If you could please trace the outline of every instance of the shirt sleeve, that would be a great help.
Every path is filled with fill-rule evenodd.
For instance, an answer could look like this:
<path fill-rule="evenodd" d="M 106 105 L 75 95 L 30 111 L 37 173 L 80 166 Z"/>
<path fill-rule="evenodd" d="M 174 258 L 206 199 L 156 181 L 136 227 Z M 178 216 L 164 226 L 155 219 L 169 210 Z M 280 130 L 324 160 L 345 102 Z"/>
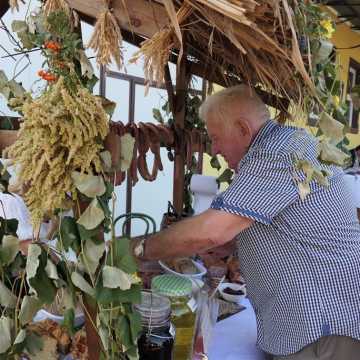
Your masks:
<path fill-rule="evenodd" d="M 18 221 L 17 235 L 20 241 L 24 240 L 33 239 L 33 228 L 31 223 L 30 214 L 26 205 L 23 199 L 19 195 L 15 194 L 10 194 L 0 193 L 0 201 L 2 205 L 0 209 L 0 216 L 9 219 L 17 219 Z M 39 236 L 42 240 L 46 239 L 47 234 L 51 226 L 50 222 L 46 223 L 44 222 L 41 224 Z"/>
<path fill-rule="evenodd" d="M 267 225 L 272 223 L 273 218 L 279 214 L 282 210 L 297 200 L 299 197 L 297 188 L 293 178 L 293 166 L 290 157 L 273 155 L 253 156 L 242 164 L 238 172 L 230 186 L 213 200 L 210 208 L 220 210 L 246 217 Z"/>

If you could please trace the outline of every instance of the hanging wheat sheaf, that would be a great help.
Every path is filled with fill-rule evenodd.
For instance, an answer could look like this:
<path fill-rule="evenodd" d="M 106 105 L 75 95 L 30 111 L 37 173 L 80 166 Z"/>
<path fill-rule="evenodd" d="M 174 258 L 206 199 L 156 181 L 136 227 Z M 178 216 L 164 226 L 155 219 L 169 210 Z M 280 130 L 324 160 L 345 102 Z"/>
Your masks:
<path fill-rule="evenodd" d="M 15 11 L 19 11 L 19 6 L 20 2 L 24 3 L 23 1 L 19 0 L 9 0 L 9 5 L 11 10 L 13 11 L 17 10 Z"/>
<path fill-rule="evenodd" d="M 43 10 L 45 17 L 47 17 L 53 12 L 59 11 L 63 11 L 69 16 L 70 14 L 70 10 L 69 6 L 65 0 L 47 0 L 44 5 Z"/>
<path fill-rule="evenodd" d="M 119 25 L 111 10 L 109 1 L 104 1 L 104 10 L 100 14 L 96 22 L 93 34 L 87 46 L 88 48 L 92 48 L 96 53 L 97 63 L 103 65 L 107 65 L 111 63 L 111 59 L 113 59 L 120 70 L 123 65 L 123 57 L 121 52 L 122 42 L 122 37 Z"/>

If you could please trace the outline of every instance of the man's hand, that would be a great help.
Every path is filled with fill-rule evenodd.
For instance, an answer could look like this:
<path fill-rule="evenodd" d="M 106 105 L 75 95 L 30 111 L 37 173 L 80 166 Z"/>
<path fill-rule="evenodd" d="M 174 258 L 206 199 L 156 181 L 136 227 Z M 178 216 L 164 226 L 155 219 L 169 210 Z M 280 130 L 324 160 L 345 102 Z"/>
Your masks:
<path fill-rule="evenodd" d="M 199 253 L 200 256 L 212 256 L 217 258 L 222 259 L 231 255 L 235 252 L 236 248 L 236 241 L 234 238 L 232 241 L 228 242 L 223 245 L 216 247 L 213 248 L 203 253 Z"/>

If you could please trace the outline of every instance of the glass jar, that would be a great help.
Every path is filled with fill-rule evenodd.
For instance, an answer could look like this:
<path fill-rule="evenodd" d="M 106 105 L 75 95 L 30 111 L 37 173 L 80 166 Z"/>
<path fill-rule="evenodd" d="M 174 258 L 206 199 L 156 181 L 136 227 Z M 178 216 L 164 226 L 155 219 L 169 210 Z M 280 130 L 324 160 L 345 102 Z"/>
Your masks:
<path fill-rule="evenodd" d="M 191 353 L 194 331 L 195 319 L 196 315 L 192 306 L 193 299 L 191 298 L 192 290 L 192 283 L 189 279 L 173 275 L 159 275 L 152 279 L 152 288 L 153 292 L 163 295 L 169 298 L 171 303 L 171 321 L 174 325 L 176 330 L 174 350 L 174 360 L 189 360 L 191 357 Z"/>
<path fill-rule="evenodd" d="M 133 306 L 141 315 L 142 329 L 138 340 L 139 360 L 173 360 L 173 349 L 175 333 L 170 322 L 171 307 L 170 302 L 166 297 L 143 291 L 141 303 Z"/>

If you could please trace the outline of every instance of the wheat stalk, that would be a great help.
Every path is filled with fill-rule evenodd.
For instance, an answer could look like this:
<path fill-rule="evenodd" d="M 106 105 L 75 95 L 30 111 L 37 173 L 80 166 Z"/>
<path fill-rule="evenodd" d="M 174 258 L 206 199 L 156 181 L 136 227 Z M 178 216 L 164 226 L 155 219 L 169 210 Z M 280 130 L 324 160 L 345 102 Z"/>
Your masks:
<path fill-rule="evenodd" d="M 97 20 L 94 31 L 90 40 L 87 46 L 88 48 L 92 48 L 97 54 L 97 63 L 103 65 L 107 65 L 111 63 L 111 59 L 112 57 L 120 70 L 123 65 L 123 56 L 121 51 L 122 41 L 122 37 L 119 25 L 118 25 L 117 21 L 109 8 L 107 7 L 102 11 Z"/>

